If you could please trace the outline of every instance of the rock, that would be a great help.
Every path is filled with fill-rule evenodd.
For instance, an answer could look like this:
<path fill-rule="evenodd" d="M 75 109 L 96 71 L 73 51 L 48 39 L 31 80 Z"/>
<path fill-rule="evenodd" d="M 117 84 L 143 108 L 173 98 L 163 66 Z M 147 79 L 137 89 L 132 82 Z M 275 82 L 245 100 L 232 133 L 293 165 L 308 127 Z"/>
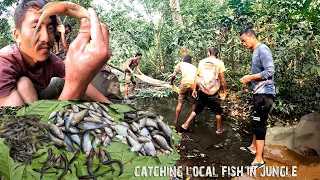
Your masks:
<path fill-rule="evenodd" d="M 116 75 L 111 72 L 109 68 L 105 67 L 106 68 L 101 69 L 95 77 L 91 83 L 92 83 L 94 87 L 95 87 L 103 94 L 107 97 L 113 99 L 122 99 L 122 95 L 120 91 L 120 83 Z"/>
<path fill-rule="evenodd" d="M 303 145 L 311 149 L 312 149 L 316 150 L 319 155 L 320 153 L 320 113 L 316 112 L 313 112 L 313 113 L 306 115 L 301 118 L 299 123 L 295 126 L 295 136 L 293 141 L 293 145 L 296 149 L 298 146 Z"/>
<path fill-rule="evenodd" d="M 304 116 L 300 119 L 299 123 L 293 126 L 285 127 L 273 127 L 267 129 L 266 140 L 266 145 L 270 144 L 273 145 L 280 145 L 285 146 L 290 149 L 295 151 L 302 155 L 317 154 L 311 151 L 316 150 L 318 155 L 320 154 L 320 113 L 315 112 Z"/>
<path fill-rule="evenodd" d="M 303 156 L 286 147 L 287 146 L 278 145 L 274 145 L 268 144 L 270 145 L 265 146 L 264 151 L 264 157 L 290 166 L 295 166 L 299 165 L 299 164 L 303 158 Z"/>

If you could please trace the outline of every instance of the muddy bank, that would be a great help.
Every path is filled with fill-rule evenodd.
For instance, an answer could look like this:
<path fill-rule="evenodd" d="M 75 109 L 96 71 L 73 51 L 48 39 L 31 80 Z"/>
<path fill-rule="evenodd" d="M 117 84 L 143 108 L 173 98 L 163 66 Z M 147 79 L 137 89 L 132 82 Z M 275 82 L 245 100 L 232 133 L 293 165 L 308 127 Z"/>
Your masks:
<path fill-rule="evenodd" d="M 256 172 L 256 177 L 251 177 L 246 175 L 232 179 L 234 180 L 270 180 L 285 179 L 308 180 L 318 180 L 320 177 L 320 156 L 302 156 L 289 149 L 284 146 L 276 145 L 266 146 L 265 151 L 265 158 L 266 164 L 265 168 L 258 169 Z M 283 171 L 283 174 L 286 174 L 286 177 L 277 177 L 277 175 L 265 177 L 266 168 L 270 172 L 272 168 L 277 167 L 284 166 L 288 168 L 288 172 L 287 173 Z M 296 170 L 296 173 L 292 174 L 292 170 Z M 291 175 L 296 175 L 296 177 L 287 177 Z M 294 167 L 294 169 L 291 168 Z"/>

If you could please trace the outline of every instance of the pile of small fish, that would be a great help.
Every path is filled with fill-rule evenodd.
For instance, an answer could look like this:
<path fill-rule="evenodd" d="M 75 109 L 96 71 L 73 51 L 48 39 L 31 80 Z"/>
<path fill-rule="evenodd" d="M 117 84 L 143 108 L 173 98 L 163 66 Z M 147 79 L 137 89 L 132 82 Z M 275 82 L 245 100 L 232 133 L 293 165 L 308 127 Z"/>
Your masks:
<path fill-rule="evenodd" d="M 75 149 L 74 143 L 88 156 L 92 148 L 95 149 L 101 145 L 108 146 L 113 138 L 116 137 L 125 143 L 129 144 L 131 147 L 130 151 L 135 151 L 144 156 L 151 156 L 163 154 L 168 154 L 173 151 L 173 138 L 170 127 L 162 121 L 163 117 L 142 111 L 131 112 L 125 113 L 125 120 L 119 124 L 115 123 L 113 118 L 108 114 L 109 110 L 107 106 L 101 103 L 96 102 L 77 104 L 70 105 L 63 110 L 58 110 L 51 113 L 48 118 L 49 128 L 50 129 L 49 136 L 56 146 L 63 147 L 68 151 L 72 153 Z"/>
<path fill-rule="evenodd" d="M 74 144 L 80 148 L 88 157 L 92 148 L 96 148 L 102 144 L 107 147 L 110 144 L 111 140 L 114 136 L 114 130 L 112 130 L 112 126 L 116 125 L 114 118 L 109 115 L 108 112 L 109 111 L 108 107 L 101 103 L 95 102 L 90 103 L 86 103 L 73 105 L 73 104 L 66 107 L 65 110 L 58 110 L 51 113 L 48 118 L 49 128 L 49 137 L 54 143 L 57 147 L 63 147 L 70 152 L 74 152 L 75 148 Z"/>
<path fill-rule="evenodd" d="M 167 124 L 163 122 L 163 117 L 152 114 L 148 112 L 140 111 L 135 112 L 131 112 L 125 113 L 125 117 L 124 121 L 120 124 L 115 126 L 118 135 L 116 135 L 117 138 L 130 145 L 131 147 L 130 151 L 135 151 L 140 153 L 140 155 L 147 156 L 151 156 L 172 153 L 174 144 L 171 130 Z"/>
<path fill-rule="evenodd" d="M 0 133 L 0 137 L 5 138 L 4 143 L 10 147 L 10 155 L 14 160 L 16 162 L 26 163 L 32 161 L 34 155 L 37 151 L 39 149 L 46 146 L 47 139 L 46 135 L 49 128 L 45 125 L 40 123 L 40 117 L 33 115 L 22 116 L 16 117 L 12 116 L 5 124 L 3 128 Z"/>
<path fill-rule="evenodd" d="M 104 150 L 99 149 L 97 152 L 93 149 L 91 149 L 91 150 L 88 157 L 87 157 L 85 165 L 87 166 L 87 170 L 89 174 L 90 175 L 86 175 L 80 176 L 78 170 L 78 168 L 75 163 L 74 166 L 76 170 L 76 176 L 80 179 L 96 179 L 96 178 L 104 175 L 110 172 L 114 173 L 115 170 L 112 164 L 117 164 L 120 169 L 119 172 L 118 176 L 120 176 L 123 172 L 123 164 L 118 160 L 113 160 L 108 152 Z M 63 170 L 58 179 L 61 180 L 68 172 L 72 173 L 71 168 L 72 164 L 73 164 L 80 154 L 80 150 L 78 149 L 75 153 L 73 157 L 69 161 L 65 153 L 64 152 L 60 152 L 60 154 L 54 154 L 51 148 L 48 149 L 48 154 L 45 162 L 42 163 L 43 165 L 41 169 L 33 169 L 33 171 L 41 173 L 40 178 L 41 180 L 45 173 L 53 173 L 57 175 L 58 175 L 60 170 Z M 94 171 L 93 171 L 92 167 L 95 155 L 99 160 L 99 161 L 98 165 Z M 98 173 L 100 169 L 102 166 L 106 166 L 110 167 L 106 170 L 102 172 Z M 45 152 L 37 156 L 42 156 L 47 153 Z M 54 169 L 56 171 L 51 171 Z M 104 159 L 107 158 L 107 160 Z"/>

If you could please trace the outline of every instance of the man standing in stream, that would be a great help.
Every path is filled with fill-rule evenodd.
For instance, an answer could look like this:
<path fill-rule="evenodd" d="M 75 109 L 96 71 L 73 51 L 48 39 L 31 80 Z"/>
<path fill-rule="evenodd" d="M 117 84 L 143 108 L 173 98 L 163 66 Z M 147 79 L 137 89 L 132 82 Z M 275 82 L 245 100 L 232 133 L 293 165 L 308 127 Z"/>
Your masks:
<path fill-rule="evenodd" d="M 176 113 L 175 120 L 172 122 L 177 125 L 179 118 L 184 102 L 185 102 L 187 98 L 192 107 L 192 111 L 195 109 L 196 105 L 196 98 L 192 96 L 193 89 L 194 85 L 194 80 L 196 75 L 197 69 L 192 63 L 192 58 L 190 55 L 186 55 L 182 60 L 182 62 L 179 62 L 175 67 L 174 73 L 172 75 L 170 79 L 170 85 L 173 85 L 173 81 L 174 81 L 178 73 L 181 72 L 182 76 L 180 85 L 180 89 L 179 93 L 178 102 L 176 109 Z"/>
<path fill-rule="evenodd" d="M 142 53 L 138 52 L 137 52 L 135 56 L 135 57 L 128 59 L 127 63 L 125 67 L 125 80 L 124 97 L 126 99 L 128 99 L 128 91 L 130 83 L 131 83 L 130 97 L 133 97 L 134 95 L 134 91 L 136 83 L 136 81 L 133 73 L 134 69 L 138 69 L 137 70 L 139 74 L 143 74 L 140 70 L 139 66 L 139 62 L 142 56 Z"/>
<path fill-rule="evenodd" d="M 253 102 L 254 108 L 252 126 L 253 124 L 253 139 L 252 144 L 248 147 L 241 147 L 240 149 L 247 151 L 256 156 L 251 165 L 257 168 L 262 168 L 265 164 L 263 157 L 263 152 L 265 140 L 266 132 L 266 122 L 271 108 L 275 100 L 274 71 L 274 67 L 273 58 L 270 50 L 266 45 L 259 42 L 255 33 L 251 27 L 247 27 L 240 32 L 240 38 L 244 46 L 249 49 L 253 50 L 252 61 L 252 71 L 250 75 L 246 75 L 240 79 L 241 83 L 246 84 L 250 82 L 253 90 Z"/>

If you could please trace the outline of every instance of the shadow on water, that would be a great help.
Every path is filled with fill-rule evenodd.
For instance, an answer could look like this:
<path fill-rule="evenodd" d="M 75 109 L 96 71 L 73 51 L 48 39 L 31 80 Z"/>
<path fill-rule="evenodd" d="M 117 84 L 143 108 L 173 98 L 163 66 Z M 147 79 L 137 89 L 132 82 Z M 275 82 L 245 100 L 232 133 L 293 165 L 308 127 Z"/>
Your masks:
<path fill-rule="evenodd" d="M 214 166 L 218 179 L 225 180 L 231 179 L 231 177 L 222 177 L 221 170 L 221 166 L 247 166 L 253 160 L 253 156 L 240 150 L 240 146 L 250 146 L 252 135 L 241 132 L 241 127 L 233 120 L 223 115 L 222 123 L 223 133 L 219 135 L 215 134 L 216 128 L 216 123 L 214 114 L 211 113 L 209 109 L 206 109 L 196 117 L 196 121 L 191 128 L 192 131 L 184 134 L 180 146 L 180 151 L 181 159 L 177 162 L 177 166 L 183 166 L 183 170 L 186 166 L 190 167 L 197 166 Z M 177 103 L 177 99 L 138 99 L 135 103 L 134 107 L 144 110 L 159 114 L 163 116 L 165 121 L 172 125 L 175 115 L 175 110 Z M 191 112 L 191 106 L 186 103 L 181 113 L 178 126 L 184 123 L 190 114 Z M 213 178 L 200 178 L 203 179 L 215 179 Z M 201 179 L 192 177 L 191 179 Z"/>

